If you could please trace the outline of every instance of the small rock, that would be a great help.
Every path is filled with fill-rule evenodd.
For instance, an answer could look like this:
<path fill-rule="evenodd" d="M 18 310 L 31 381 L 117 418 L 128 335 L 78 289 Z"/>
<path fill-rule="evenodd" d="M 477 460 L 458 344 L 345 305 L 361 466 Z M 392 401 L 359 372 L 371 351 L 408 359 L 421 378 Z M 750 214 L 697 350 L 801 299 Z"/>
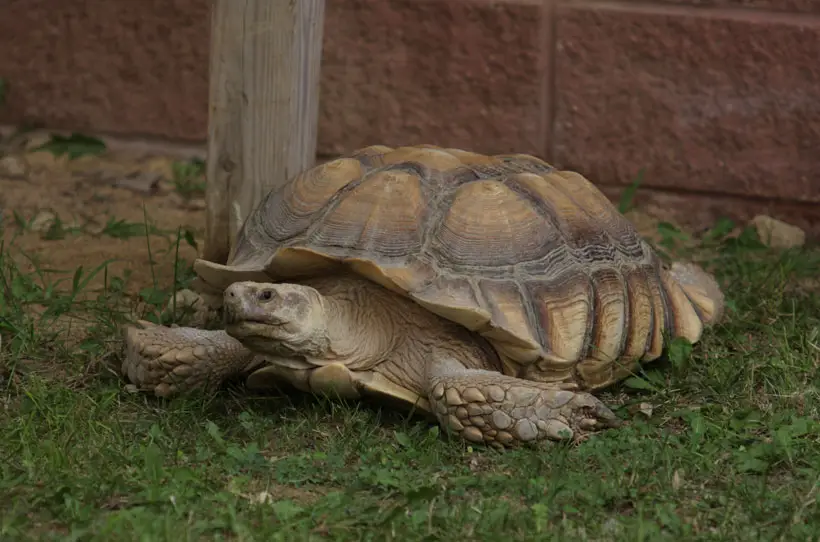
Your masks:
<path fill-rule="evenodd" d="M 647 402 L 640 402 L 642 403 L 633 404 L 629 406 L 627 410 L 632 414 L 640 414 L 647 418 L 651 418 L 654 411 L 654 408 L 652 404 Z"/>
<path fill-rule="evenodd" d="M 32 220 L 30 224 L 30 230 L 37 232 L 42 232 L 48 230 L 57 218 L 56 214 L 50 211 L 40 211 Z"/>
<path fill-rule="evenodd" d="M 164 178 L 160 173 L 147 171 L 141 172 L 134 172 L 124 177 L 114 181 L 114 186 L 127 189 L 140 194 L 147 195 L 155 195 L 159 190 L 160 181 Z"/>
<path fill-rule="evenodd" d="M 764 215 L 758 215 L 752 219 L 751 223 L 756 229 L 762 243 L 772 248 L 781 249 L 785 249 L 802 246 L 805 242 L 805 232 L 800 228 L 768 216 Z"/>
<path fill-rule="evenodd" d="M 33 152 L 38 148 L 42 146 L 50 141 L 51 137 L 49 133 L 44 131 L 38 131 L 27 134 L 25 145 L 27 151 Z"/>
<path fill-rule="evenodd" d="M 254 495 L 250 495 L 248 498 L 252 503 L 261 505 L 264 504 L 269 504 L 276 501 L 275 500 L 272 495 L 266 491 L 262 491 Z"/>
<path fill-rule="evenodd" d="M 7 155 L 0 158 L 0 177 L 3 177 L 17 180 L 18 179 L 27 179 L 29 172 L 29 166 L 25 158 L 19 155 Z"/>
<path fill-rule="evenodd" d="M 175 192 L 172 192 L 169 196 L 169 198 L 174 205 L 180 208 L 188 210 L 204 210 L 206 206 L 205 200 L 201 198 L 186 198 Z"/>
<path fill-rule="evenodd" d="M 682 476 L 680 470 L 676 469 L 673 473 L 672 482 L 672 487 L 675 491 L 679 490 L 682 484 Z"/>

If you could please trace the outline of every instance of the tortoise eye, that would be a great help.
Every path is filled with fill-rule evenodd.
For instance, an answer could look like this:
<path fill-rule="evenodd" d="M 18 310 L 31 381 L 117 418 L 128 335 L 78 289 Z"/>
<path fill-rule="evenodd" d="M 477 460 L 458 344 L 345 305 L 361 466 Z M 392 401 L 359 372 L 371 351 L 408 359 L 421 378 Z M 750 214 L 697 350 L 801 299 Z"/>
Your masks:
<path fill-rule="evenodd" d="M 273 292 L 269 289 L 265 289 L 259 293 L 258 298 L 261 301 L 269 301 L 271 300 L 273 296 Z"/>

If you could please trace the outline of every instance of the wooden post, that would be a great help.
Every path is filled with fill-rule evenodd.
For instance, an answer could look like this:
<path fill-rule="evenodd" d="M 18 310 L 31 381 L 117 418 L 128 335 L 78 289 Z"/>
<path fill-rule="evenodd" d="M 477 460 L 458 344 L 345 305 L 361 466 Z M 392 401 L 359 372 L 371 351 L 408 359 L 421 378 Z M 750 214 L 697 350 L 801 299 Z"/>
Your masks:
<path fill-rule="evenodd" d="M 202 258 L 221 263 L 227 260 L 234 236 L 249 213 L 267 192 L 281 185 L 295 174 L 313 165 L 316 152 L 319 83 L 324 15 L 324 0 L 213 0 L 210 62 L 209 129 L 206 200 L 207 210 L 206 235 L 202 252 Z"/>

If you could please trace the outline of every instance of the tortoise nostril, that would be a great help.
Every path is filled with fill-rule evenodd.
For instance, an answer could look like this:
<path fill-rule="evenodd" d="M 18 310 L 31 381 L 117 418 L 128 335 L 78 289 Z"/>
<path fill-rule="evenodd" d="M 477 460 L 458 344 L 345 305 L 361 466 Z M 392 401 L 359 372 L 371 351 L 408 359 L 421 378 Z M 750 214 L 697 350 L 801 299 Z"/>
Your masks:
<path fill-rule="evenodd" d="M 261 301 L 269 301 L 273 298 L 273 294 L 272 290 L 268 289 L 267 289 L 260 291 L 258 295 L 258 299 Z"/>

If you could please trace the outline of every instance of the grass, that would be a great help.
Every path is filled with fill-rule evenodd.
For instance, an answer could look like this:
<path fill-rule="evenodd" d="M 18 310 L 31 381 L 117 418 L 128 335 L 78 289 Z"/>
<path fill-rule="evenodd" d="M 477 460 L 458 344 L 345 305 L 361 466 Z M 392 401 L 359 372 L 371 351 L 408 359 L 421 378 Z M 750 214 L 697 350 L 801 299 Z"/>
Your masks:
<path fill-rule="evenodd" d="M 602 396 L 628 422 L 623 428 L 601 433 L 577 445 L 555 445 L 498 452 L 447 439 L 434 426 L 373 405 L 340 403 L 296 394 L 250 395 L 234 384 L 213 396 L 164 401 L 126 392 L 112 369 L 120 357 L 116 326 L 135 312 L 156 314 L 170 292 L 148 284 L 137 302 L 128 293 L 128 278 L 108 276 L 106 268 L 55 273 L 36 261 L 32 272 L 22 272 L 23 255 L 11 244 L 0 248 L 0 378 L 2 385 L 0 416 L 0 540 L 436 540 L 820 540 L 820 438 L 818 376 L 820 361 L 820 300 L 816 280 L 820 274 L 820 249 L 775 252 L 762 247 L 751 231 L 727 237 L 731 225 L 723 222 L 697 242 L 696 254 L 705 255 L 726 288 L 730 309 L 727 320 L 693 347 L 677 342 L 667 361 L 654 365 Z M 660 225 L 662 251 L 674 255 L 691 252 L 692 241 L 668 225 Z M 152 259 L 174 258 L 174 248 L 152 241 Z M 94 277 L 104 279 L 105 289 L 89 290 Z M 182 265 L 177 287 L 188 278 Z"/>
<path fill-rule="evenodd" d="M 185 199 L 190 199 L 194 197 L 204 197 L 205 191 L 205 182 L 204 178 L 205 170 L 205 161 L 196 158 L 188 161 L 179 161 L 174 163 L 172 167 L 173 175 L 172 183 L 176 192 Z"/>

